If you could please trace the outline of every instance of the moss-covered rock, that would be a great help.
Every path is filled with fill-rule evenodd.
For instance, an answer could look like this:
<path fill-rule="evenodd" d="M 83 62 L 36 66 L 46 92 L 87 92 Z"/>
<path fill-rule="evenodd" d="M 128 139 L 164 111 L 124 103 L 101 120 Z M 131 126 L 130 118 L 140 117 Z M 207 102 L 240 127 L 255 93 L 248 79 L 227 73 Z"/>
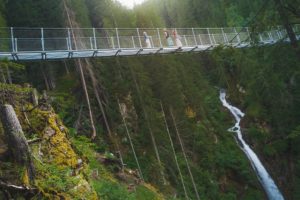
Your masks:
<path fill-rule="evenodd" d="M 26 198 L 50 199 L 86 199 L 90 200 L 99 199 L 143 199 L 160 200 L 164 198 L 154 187 L 141 181 L 139 177 L 135 174 L 133 170 L 127 169 L 121 172 L 118 160 L 104 164 L 102 161 L 110 154 L 102 155 L 97 152 L 95 144 L 87 138 L 83 136 L 70 139 L 68 129 L 62 122 L 51 106 L 49 106 L 46 99 L 41 99 L 40 104 L 35 107 L 32 103 L 31 95 L 33 90 L 30 88 L 24 88 L 19 86 L 0 84 L 0 94 L 5 94 L 0 97 L 0 101 L 13 104 L 27 140 L 34 142 L 29 142 L 31 151 L 32 158 L 36 171 L 36 175 L 33 182 L 30 181 L 25 167 L 15 164 L 11 159 L 0 156 L 0 176 L 2 180 L 8 183 L 33 188 L 37 191 L 35 197 L 31 196 Z M 0 122 L 0 154 L 6 151 L 4 136 Z M 24 198 L 25 194 L 21 192 L 9 195 L 15 198 Z M 0 192 L 0 199 L 4 194 Z M 124 181 L 121 176 L 127 178 Z M 111 160 L 117 159 L 112 156 Z"/>
<path fill-rule="evenodd" d="M 30 184 L 27 172 L 23 166 L 16 165 L 11 159 L 2 159 L 0 170 L 1 179 L 9 183 L 17 185 L 23 185 L 29 187 L 36 188 L 39 192 L 38 196 L 41 198 L 52 199 L 98 199 L 95 191 L 86 178 L 85 169 L 87 165 L 74 151 L 70 142 L 67 137 L 68 130 L 51 108 L 46 110 L 44 105 L 39 105 L 35 108 L 31 103 L 31 88 L 23 88 L 19 86 L 0 84 L 0 98 L 1 102 L 9 103 L 13 103 L 16 112 L 24 130 L 25 135 L 27 139 L 38 139 L 30 145 L 32 157 L 36 171 L 36 176 L 34 182 Z M 0 131 L 1 143 L 1 149 L 4 144 L 3 131 Z M 22 194 L 11 194 L 15 197 L 22 196 Z"/>

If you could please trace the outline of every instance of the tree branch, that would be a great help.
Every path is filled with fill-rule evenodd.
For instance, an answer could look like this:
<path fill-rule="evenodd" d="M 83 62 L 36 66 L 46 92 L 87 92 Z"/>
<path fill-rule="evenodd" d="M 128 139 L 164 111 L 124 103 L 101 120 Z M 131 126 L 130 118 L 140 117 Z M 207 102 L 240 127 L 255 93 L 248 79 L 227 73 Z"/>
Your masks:
<path fill-rule="evenodd" d="M 1 187 L 5 189 L 17 191 L 28 191 L 32 193 L 35 193 L 39 190 L 36 188 L 32 188 L 25 186 L 20 186 L 7 183 L 4 182 L 0 180 L 0 187 Z"/>

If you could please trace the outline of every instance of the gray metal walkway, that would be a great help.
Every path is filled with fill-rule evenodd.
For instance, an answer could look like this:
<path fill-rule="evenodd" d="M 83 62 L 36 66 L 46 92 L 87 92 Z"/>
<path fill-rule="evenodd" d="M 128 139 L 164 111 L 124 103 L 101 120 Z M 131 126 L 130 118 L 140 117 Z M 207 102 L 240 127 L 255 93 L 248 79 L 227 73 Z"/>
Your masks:
<path fill-rule="evenodd" d="M 174 29 L 152 28 L 110 28 L 106 29 L 92 28 L 82 28 L 78 29 L 62 28 L 0 28 L 0 59 L 5 59 L 19 61 L 44 60 L 57 60 L 75 58 L 104 57 L 121 56 L 132 56 L 152 54 L 164 54 L 178 52 L 195 52 L 209 50 L 219 45 L 226 45 L 238 48 L 246 47 L 250 46 L 250 32 L 248 28 L 228 27 L 224 28 L 178 28 Z M 288 41 L 285 29 L 280 26 L 269 29 L 258 34 L 253 34 L 259 43 L 263 45 L 272 44 L 281 40 Z M 300 25 L 294 25 L 294 30 L 297 34 L 297 38 L 300 39 Z M 166 34 L 170 35 L 169 44 L 166 38 Z"/>

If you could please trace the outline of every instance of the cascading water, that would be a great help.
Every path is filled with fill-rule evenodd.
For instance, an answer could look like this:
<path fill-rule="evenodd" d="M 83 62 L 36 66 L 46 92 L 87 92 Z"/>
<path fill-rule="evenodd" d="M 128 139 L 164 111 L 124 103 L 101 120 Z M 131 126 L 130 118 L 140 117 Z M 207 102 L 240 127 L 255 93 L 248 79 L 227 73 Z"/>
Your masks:
<path fill-rule="evenodd" d="M 268 173 L 255 153 L 243 139 L 240 127 L 240 123 L 241 119 L 245 114 L 235 107 L 230 105 L 226 100 L 226 94 L 225 90 L 221 90 L 220 93 L 220 99 L 224 107 L 228 108 L 234 117 L 236 121 L 235 126 L 229 129 L 230 132 L 235 132 L 237 135 L 238 144 L 239 144 L 241 148 L 248 158 L 260 181 L 267 195 L 270 200 L 284 200 L 284 198 L 276 185 L 273 180 Z"/>

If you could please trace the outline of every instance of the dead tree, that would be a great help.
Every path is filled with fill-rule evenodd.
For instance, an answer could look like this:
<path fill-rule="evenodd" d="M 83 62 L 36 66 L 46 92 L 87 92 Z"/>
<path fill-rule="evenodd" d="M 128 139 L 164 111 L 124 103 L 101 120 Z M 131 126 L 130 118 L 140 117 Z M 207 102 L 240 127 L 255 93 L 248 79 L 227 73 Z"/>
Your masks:
<path fill-rule="evenodd" d="M 78 67 L 80 74 L 81 79 L 83 88 L 87 103 L 90 119 L 92 131 L 92 135 L 91 138 L 94 139 L 95 139 L 96 135 L 97 135 L 95 126 L 94 121 L 92 110 L 90 100 L 87 88 L 86 81 L 84 76 L 84 72 L 83 68 L 84 66 L 81 60 L 82 59 L 76 59 L 76 63 Z M 63 2 L 65 13 L 66 11 L 67 19 L 67 23 L 71 28 L 71 33 L 73 40 L 73 44 L 74 42 L 75 49 L 78 49 L 78 45 L 76 39 L 76 34 L 73 32 L 75 31 L 72 29 L 77 27 L 73 25 L 74 23 L 75 22 L 71 20 L 71 16 L 69 12 L 69 8 L 68 8 L 65 0 Z M 72 16 L 73 18 L 75 17 L 73 16 Z M 76 25 L 76 22 L 75 24 Z"/>
<path fill-rule="evenodd" d="M 10 105 L 5 104 L 7 105 L 1 105 L 0 108 L 0 118 L 4 129 L 6 142 L 7 140 L 9 150 L 16 162 L 27 167 L 28 171 L 28 175 L 31 180 L 33 180 L 34 176 L 34 168 L 32 162 L 31 163 L 30 150 L 27 141 L 19 121 L 13 107 Z"/>
<path fill-rule="evenodd" d="M 31 95 L 31 99 L 34 106 L 38 106 L 39 102 L 37 89 L 36 91 L 35 87 L 32 91 Z"/>

